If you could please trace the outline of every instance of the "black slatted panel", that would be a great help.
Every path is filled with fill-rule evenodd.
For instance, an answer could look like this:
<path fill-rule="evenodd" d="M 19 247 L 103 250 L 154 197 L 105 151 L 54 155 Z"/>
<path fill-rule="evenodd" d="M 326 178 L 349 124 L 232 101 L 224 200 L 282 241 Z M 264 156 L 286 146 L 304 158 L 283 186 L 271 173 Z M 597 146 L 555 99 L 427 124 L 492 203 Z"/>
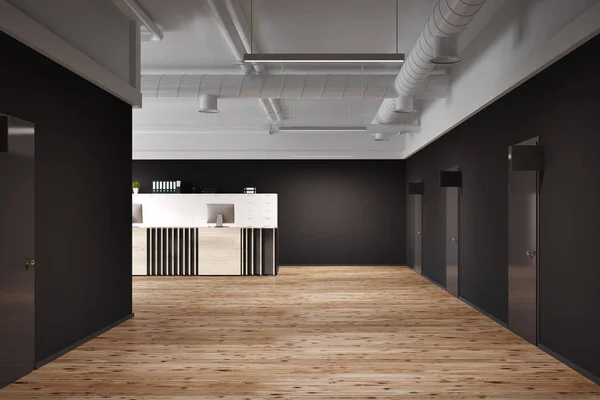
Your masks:
<path fill-rule="evenodd" d="M 265 274 L 270 275 L 274 275 L 274 260 L 273 255 L 274 233 L 274 229 L 263 229 L 263 244 L 262 248 L 263 254 L 263 267 Z"/>
<path fill-rule="evenodd" d="M 179 250 L 179 239 L 178 235 L 179 233 L 179 229 L 173 229 L 174 238 L 173 247 L 173 254 L 174 252 L 173 260 L 175 267 L 174 266 L 175 272 L 175 274 L 179 276 L 183 275 L 182 272 L 179 262 L 179 256 L 178 258 Z"/>
<path fill-rule="evenodd" d="M 196 267 L 196 263 L 195 261 L 196 257 L 196 253 L 194 247 L 195 246 L 191 246 L 190 253 L 190 258 L 192 270 L 194 270 L 195 272 Z M 194 229 L 190 229 L 191 238 L 190 243 L 196 244 L 196 230 Z"/>
<path fill-rule="evenodd" d="M 157 247 L 156 246 L 157 252 L 156 274 L 157 275 L 162 275 L 162 267 L 163 263 L 162 262 L 163 244 L 162 237 L 163 239 L 163 233 L 161 228 L 157 228 L 157 239 L 156 237 L 157 245 L 156 243 Z"/>
<path fill-rule="evenodd" d="M 147 230 L 146 242 L 147 244 L 147 271 L 148 275 L 161 276 L 181 276 L 198 275 L 199 271 L 198 264 L 199 255 L 198 251 L 199 239 L 198 235 L 199 231 L 197 228 L 151 228 Z"/>
<path fill-rule="evenodd" d="M 169 266 L 168 271 L 167 269 L 169 275 L 174 275 L 173 270 L 173 229 L 169 228 L 167 228 L 167 265 Z"/>
<path fill-rule="evenodd" d="M 195 245 L 196 255 L 195 270 L 195 275 L 199 275 L 199 232 L 198 228 L 195 229 L 196 233 L 196 238 Z"/>
<path fill-rule="evenodd" d="M 162 228 L 162 242 L 161 240 L 162 246 L 162 264 L 161 275 L 167 275 L 167 264 L 168 260 L 167 259 L 167 230 L 164 228 Z"/>
<path fill-rule="evenodd" d="M 278 248 L 279 234 L 278 229 L 273 229 L 273 236 L 275 240 L 274 241 L 273 245 L 274 249 L 273 248 L 274 256 L 274 264 L 275 262 L 273 275 L 278 275 L 279 265 L 279 253 Z"/>
<path fill-rule="evenodd" d="M 246 239 L 246 229 L 241 229 L 242 238 L 241 239 L 241 250 L 242 270 L 242 275 L 246 275 L 246 250 L 245 252 L 246 245 L 245 247 Z"/>
<path fill-rule="evenodd" d="M 184 229 L 184 237 L 185 245 L 184 250 L 184 264 L 186 269 L 190 270 L 189 253 L 189 229 Z"/>
<path fill-rule="evenodd" d="M 151 237 L 152 229 L 146 229 L 146 253 L 147 269 L 146 274 L 148 275 L 152 275 L 151 270 L 151 256 L 152 252 L 151 251 L 152 247 L 150 246 L 151 244 Z"/>
<path fill-rule="evenodd" d="M 241 234 L 240 243 L 240 247 L 241 267 L 241 276 L 245 275 L 245 252 L 244 248 L 245 234 L 245 229 L 240 229 L 240 236 Z"/>
<path fill-rule="evenodd" d="M 180 267 L 181 270 L 183 270 L 183 275 L 189 275 L 189 270 L 186 269 L 184 262 L 184 254 L 183 254 L 185 246 L 184 245 L 184 229 L 180 228 L 178 230 L 178 239 L 179 237 L 178 246 L 178 263 Z"/>

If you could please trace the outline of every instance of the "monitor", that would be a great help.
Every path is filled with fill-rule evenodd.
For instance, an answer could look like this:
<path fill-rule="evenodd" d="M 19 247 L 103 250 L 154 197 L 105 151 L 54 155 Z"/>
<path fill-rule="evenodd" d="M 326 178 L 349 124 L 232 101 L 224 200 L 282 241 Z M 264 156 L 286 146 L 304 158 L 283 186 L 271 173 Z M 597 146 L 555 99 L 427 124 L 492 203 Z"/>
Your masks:
<path fill-rule="evenodd" d="M 219 226 L 223 226 L 223 224 L 231 224 L 235 223 L 235 219 L 234 204 L 207 204 L 207 223 L 213 223 Z"/>

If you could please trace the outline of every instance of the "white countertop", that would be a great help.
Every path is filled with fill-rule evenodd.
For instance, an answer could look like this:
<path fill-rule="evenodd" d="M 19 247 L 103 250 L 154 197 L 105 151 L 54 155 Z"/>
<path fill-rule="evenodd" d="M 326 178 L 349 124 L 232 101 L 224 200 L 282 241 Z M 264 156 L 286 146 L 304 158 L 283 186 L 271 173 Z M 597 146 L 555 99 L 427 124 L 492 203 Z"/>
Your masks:
<path fill-rule="evenodd" d="M 189 194 L 173 193 L 149 193 L 145 194 L 132 194 L 132 227 L 145 228 L 214 228 L 214 224 L 207 224 L 207 204 L 233 204 L 235 211 L 235 224 L 224 224 L 233 228 L 278 228 L 278 205 L 277 194 L 209 193 L 193 193 Z"/>

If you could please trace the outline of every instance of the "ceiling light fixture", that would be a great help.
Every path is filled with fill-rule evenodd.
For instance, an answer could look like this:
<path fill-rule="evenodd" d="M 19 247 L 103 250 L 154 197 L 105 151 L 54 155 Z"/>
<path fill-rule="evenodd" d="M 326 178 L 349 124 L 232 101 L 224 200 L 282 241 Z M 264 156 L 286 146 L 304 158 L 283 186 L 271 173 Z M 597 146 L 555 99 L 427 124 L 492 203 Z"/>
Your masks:
<path fill-rule="evenodd" d="M 291 157 L 294 158 L 353 158 L 353 156 L 349 155 L 295 155 Z"/>
<path fill-rule="evenodd" d="M 278 131 L 283 132 L 366 132 L 368 127 L 364 126 L 279 126 Z"/>
<path fill-rule="evenodd" d="M 217 113 L 219 112 L 218 107 L 217 95 L 211 94 L 205 94 L 200 97 L 200 107 L 199 112 L 206 113 Z"/>
<path fill-rule="evenodd" d="M 248 63 L 400 63 L 404 62 L 405 56 L 401 53 L 378 53 L 356 54 L 321 54 L 287 53 L 273 53 L 269 54 L 245 54 L 243 62 Z"/>
<path fill-rule="evenodd" d="M 431 63 L 440 65 L 453 64 L 457 63 L 461 61 L 461 59 L 458 55 L 458 36 L 454 36 L 446 37 L 437 36 L 434 38 L 433 55 L 430 61 Z"/>
<path fill-rule="evenodd" d="M 416 112 L 415 108 L 414 107 L 414 100 L 412 96 L 400 96 L 396 98 L 396 107 L 394 111 L 394 112 L 403 114 L 406 113 L 412 113 Z"/>
<path fill-rule="evenodd" d="M 382 133 L 373 133 L 372 135 L 374 140 L 377 141 L 388 141 L 389 139 L 389 138 L 386 134 Z"/>

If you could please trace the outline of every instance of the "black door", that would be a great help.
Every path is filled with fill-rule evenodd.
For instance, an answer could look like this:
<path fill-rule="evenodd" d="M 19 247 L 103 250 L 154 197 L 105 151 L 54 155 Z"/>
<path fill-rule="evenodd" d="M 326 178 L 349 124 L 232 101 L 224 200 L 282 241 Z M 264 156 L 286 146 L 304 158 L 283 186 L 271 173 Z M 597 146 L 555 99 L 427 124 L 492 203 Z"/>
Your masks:
<path fill-rule="evenodd" d="M 34 213 L 34 128 L 32 124 L 9 117 L 0 114 L 0 388 L 33 371 L 35 361 L 34 352 L 34 231 L 35 226 Z"/>

